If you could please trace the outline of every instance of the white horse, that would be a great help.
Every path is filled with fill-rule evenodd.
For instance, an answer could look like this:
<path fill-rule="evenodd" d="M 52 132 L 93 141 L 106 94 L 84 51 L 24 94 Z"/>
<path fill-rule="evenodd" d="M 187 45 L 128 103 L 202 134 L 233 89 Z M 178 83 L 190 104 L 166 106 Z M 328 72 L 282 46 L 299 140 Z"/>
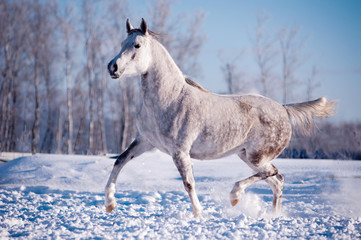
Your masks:
<path fill-rule="evenodd" d="M 220 95 L 211 93 L 196 83 L 184 76 L 167 51 L 154 37 L 154 33 L 147 29 L 146 23 L 143 18 L 139 29 L 134 29 L 127 19 L 126 25 L 128 36 L 122 43 L 120 53 L 109 63 L 108 68 L 111 77 L 116 79 L 122 76 L 141 75 L 141 89 L 142 105 L 137 115 L 136 122 L 139 134 L 126 150 L 117 158 L 105 189 L 106 196 L 105 201 L 106 211 L 111 212 L 115 206 L 115 185 L 118 174 L 127 162 L 147 151 L 156 148 L 172 156 L 174 162 L 182 178 L 185 189 L 188 193 L 192 204 L 193 213 L 195 217 L 199 216 L 202 209 L 196 193 L 191 158 L 203 160 L 220 158 L 236 153 L 256 174 L 244 180 L 236 182 L 230 194 L 231 205 L 236 205 L 245 189 L 256 181 L 264 180 L 268 183 L 273 191 L 273 211 L 280 210 L 284 178 L 278 171 L 271 161 L 279 155 L 289 143 L 292 132 L 291 122 L 305 129 L 309 128 L 313 121 L 314 117 L 324 118 L 333 114 L 335 106 L 334 102 L 329 102 L 323 97 L 313 101 L 283 106 L 272 100 L 258 95 Z"/>

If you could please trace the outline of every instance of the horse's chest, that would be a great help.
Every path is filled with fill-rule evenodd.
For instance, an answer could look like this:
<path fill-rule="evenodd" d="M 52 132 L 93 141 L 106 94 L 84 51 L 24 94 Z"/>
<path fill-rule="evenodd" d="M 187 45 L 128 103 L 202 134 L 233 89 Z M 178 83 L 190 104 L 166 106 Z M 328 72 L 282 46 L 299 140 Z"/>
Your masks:
<path fill-rule="evenodd" d="M 140 134 L 146 138 L 153 146 L 165 152 L 170 153 L 176 143 L 178 136 L 179 138 L 179 133 L 180 127 L 177 126 L 177 122 L 174 117 L 169 113 L 156 113 L 147 109 L 142 109 L 137 117 L 137 126 Z"/>
<path fill-rule="evenodd" d="M 153 114 L 148 112 L 143 108 L 138 115 L 136 120 L 137 122 L 137 127 L 141 135 L 145 136 L 149 140 L 151 140 L 156 135 L 158 127 L 154 117 Z"/>

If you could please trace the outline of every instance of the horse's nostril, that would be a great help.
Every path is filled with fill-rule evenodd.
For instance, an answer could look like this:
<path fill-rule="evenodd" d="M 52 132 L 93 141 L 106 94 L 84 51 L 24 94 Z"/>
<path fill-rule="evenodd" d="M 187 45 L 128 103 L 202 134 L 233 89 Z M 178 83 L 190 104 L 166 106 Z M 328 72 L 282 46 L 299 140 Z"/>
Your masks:
<path fill-rule="evenodd" d="M 112 62 L 112 60 L 108 65 L 108 69 L 110 74 L 113 75 L 118 69 L 117 64 Z"/>

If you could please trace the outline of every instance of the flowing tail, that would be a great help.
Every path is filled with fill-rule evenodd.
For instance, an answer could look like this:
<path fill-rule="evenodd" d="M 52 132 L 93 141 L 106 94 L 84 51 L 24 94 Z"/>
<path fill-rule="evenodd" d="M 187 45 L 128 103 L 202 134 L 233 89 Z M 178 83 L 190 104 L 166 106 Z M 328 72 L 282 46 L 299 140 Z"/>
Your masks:
<path fill-rule="evenodd" d="M 336 105 L 336 101 L 327 101 L 326 97 L 322 97 L 315 100 L 301 103 L 292 104 L 288 104 L 284 105 L 293 126 L 298 128 L 302 132 L 306 134 L 310 133 L 315 117 L 323 119 L 323 118 L 331 116 L 335 114 Z"/>

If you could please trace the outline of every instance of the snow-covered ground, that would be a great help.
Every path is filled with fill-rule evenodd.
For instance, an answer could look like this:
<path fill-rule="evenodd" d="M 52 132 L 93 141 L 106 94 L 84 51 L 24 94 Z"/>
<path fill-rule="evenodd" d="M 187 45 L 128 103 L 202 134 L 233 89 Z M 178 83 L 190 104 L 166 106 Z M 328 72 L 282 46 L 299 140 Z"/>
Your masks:
<path fill-rule="evenodd" d="M 228 196 L 235 182 L 251 175 L 250 169 L 236 156 L 212 161 L 193 161 L 197 192 L 204 209 L 202 217 L 197 219 L 193 218 L 190 202 L 178 173 L 170 157 L 159 152 L 145 154 L 126 165 L 119 176 L 116 188 L 117 206 L 110 215 L 105 212 L 103 191 L 114 161 L 103 157 L 72 156 L 62 155 L 39 155 L 17 159 L 0 165 L 0 240 L 15 237 L 26 239 L 66 239 L 70 238 L 97 239 L 258 239 L 352 239 L 361 238 L 361 162 L 355 161 L 291 160 L 275 160 L 275 164 L 286 179 L 283 198 L 283 213 L 279 216 L 271 215 L 272 193 L 267 184 L 260 182 L 247 189 L 238 205 L 231 207 Z"/>

